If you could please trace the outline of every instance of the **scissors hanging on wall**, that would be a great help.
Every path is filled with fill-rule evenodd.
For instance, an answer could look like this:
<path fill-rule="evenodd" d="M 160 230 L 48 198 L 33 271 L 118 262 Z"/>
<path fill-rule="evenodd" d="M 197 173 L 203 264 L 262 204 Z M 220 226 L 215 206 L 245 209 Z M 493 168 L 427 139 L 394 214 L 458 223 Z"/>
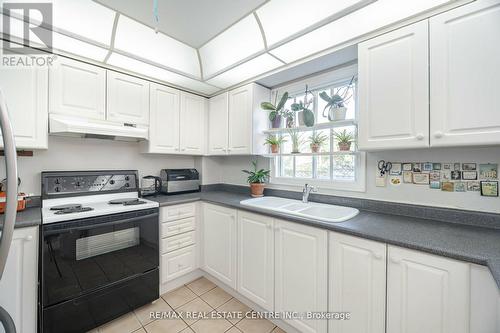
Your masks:
<path fill-rule="evenodd" d="M 386 175 L 386 173 L 390 173 L 389 172 L 392 168 L 392 164 L 391 162 L 387 162 L 383 160 L 380 160 L 378 163 L 378 168 L 380 172 L 380 176 L 382 177 Z"/>

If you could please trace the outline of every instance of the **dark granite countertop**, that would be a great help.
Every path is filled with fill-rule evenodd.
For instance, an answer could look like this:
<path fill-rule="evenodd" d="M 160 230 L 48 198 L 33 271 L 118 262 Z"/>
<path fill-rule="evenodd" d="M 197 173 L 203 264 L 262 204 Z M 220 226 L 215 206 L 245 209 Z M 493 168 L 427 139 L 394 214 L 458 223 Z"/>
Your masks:
<path fill-rule="evenodd" d="M 411 249 L 422 251 L 473 263 L 488 266 L 500 289 L 500 230 L 496 229 L 420 218 L 379 213 L 361 210 L 359 215 L 347 221 L 339 223 L 328 223 L 315 220 L 296 217 L 284 214 L 266 211 L 245 206 L 240 204 L 240 200 L 249 199 L 250 195 L 224 191 L 209 191 L 199 193 L 170 196 L 161 195 L 147 198 L 159 202 L 161 206 L 171 205 L 201 200 L 230 207 L 285 219 L 291 221 L 374 240 Z"/>
<path fill-rule="evenodd" d="M 19 212 L 17 212 L 15 228 L 20 228 L 24 227 L 37 226 L 41 224 L 41 211 L 40 207 L 31 207 Z M 4 213 L 0 216 L 0 220 L 3 226 Z"/>

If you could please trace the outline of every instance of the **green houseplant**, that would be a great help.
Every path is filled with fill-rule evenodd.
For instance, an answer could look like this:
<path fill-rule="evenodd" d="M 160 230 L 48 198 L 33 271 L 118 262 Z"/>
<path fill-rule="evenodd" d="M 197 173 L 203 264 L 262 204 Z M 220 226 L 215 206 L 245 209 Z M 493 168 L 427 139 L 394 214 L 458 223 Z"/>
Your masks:
<path fill-rule="evenodd" d="M 334 131 L 333 134 L 336 140 L 340 151 L 349 151 L 351 147 L 351 145 L 354 140 L 354 134 L 351 132 L 347 132 L 346 128 L 342 131 L 338 132 Z"/>
<path fill-rule="evenodd" d="M 269 178 L 270 170 L 260 169 L 257 168 L 257 160 L 252 162 L 253 167 L 253 171 L 245 170 L 241 171 L 248 174 L 247 181 L 250 184 L 251 194 L 252 197 L 262 197 L 264 189 L 265 183 Z"/>
<path fill-rule="evenodd" d="M 280 136 L 273 135 L 269 135 L 266 139 L 264 144 L 265 144 L 269 145 L 271 149 L 271 153 L 275 154 L 278 153 L 280 148 L 281 144 L 287 141 L 284 137 Z"/>
<path fill-rule="evenodd" d="M 280 101 L 276 105 L 278 94 L 276 94 L 275 100 L 274 104 L 270 102 L 261 102 L 261 108 L 266 111 L 269 111 L 269 119 L 271 122 L 272 128 L 277 128 L 281 127 L 282 117 L 284 114 L 284 106 L 288 98 L 288 92 L 285 92 L 281 97 Z"/>
<path fill-rule="evenodd" d="M 314 126 L 315 120 L 314 116 L 314 112 L 309 108 L 313 101 L 313 98 L 308 99 L 308 95 L 313 93 L 308 90 L 308 86 L 306 84 L 305 92 L 304 101 L 300 101 L 297 103 L 293 103 L 291 106 L 292 111 L 298 112 L 297 117 L 299 121 L 299 125 L 303 124 L 308 127 Z"/>
<path fill-rule="evenodd" d="M 320 133 L 314 133 L 309 137 L 311 152 L 315 153 L 319 152 L 321 148 L 329 138 L 327 135 Z"/>
<path fill-rule="evenodd" d="M 292 154 L 295 154 L 300 153 L 300 147 L 303 142 L 302 135 L 298 129 L 294 128 L 288 130 L 292 144 Z"/>
<path fill-rule="evenodd" d="M 352 96 L 350 89 L 354 81 L 355 77 L 353 76 L 350 82 L 347 86 L 336 88 L 333 92 L 331 96 L 325 91 L 321 92 L 318 97 L 322 98 L 327 103 L 323 111 L 323 117 L 327 117 L 330 121 L 334 121 L 345 120 L 346 116 L 347 109 L 345 105 Z"/>

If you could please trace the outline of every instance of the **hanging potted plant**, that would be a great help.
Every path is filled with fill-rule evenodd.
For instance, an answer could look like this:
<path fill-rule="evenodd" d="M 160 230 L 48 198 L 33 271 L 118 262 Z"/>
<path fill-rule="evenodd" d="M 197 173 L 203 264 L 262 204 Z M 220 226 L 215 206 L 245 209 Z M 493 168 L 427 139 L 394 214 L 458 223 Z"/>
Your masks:
<path fill-rule="evenodd" d="M 326 135 L 321 133 L 314 133 L 309 137 L 310 143 L 311 152 L 316 153 L 320 152 L 321 148 L 324 144 L 330 138 Z"/>
<path fill-rule="evenodd" d="M 271 153 L 275 154 L 279 153 L 279 151 L 281 144 L 287 141 L 284 137 L 280 136 L 273 135 L 269 135 L 266 139 L 264 144 L 265 144 L 269 145 L 271 149 Z"/>
<path fill-rule="evenodd" d="M 328 95 L 328 93 L 324 91 L 319 94 L 320 98 L 327 102 L 327 103 L 323 111 L 323 117 L 327 117 L 329 121 L 336 121 L 345 120 L 346 118 L 347 107 L 345 106 L 347 102 L 352 96 L 350 92 L 355 77 L 353 76 L 348 86 L 338 88 L 334 90 L 332 96 Z"/>
<path fill-rule="evenodd" d="M 296 154 L 300 153 L 300 147 L 303 142 L 302 135 L 298 129 L 294 128 L 295 129 L 289 129 L 288 132 L 290 136 L 292 144 L 292 154 Z"/>
<path fill-rule="evenodd" d="M 297 103 L 293 103 L 291 106 L 292 111 L 297 112 L 297 117 L 300 126 L 304 125 L 308 127 L 314 126 L 315 120 L 314 116 L 314 112 L 309 108 L 313 101 L 313 98 L 308 99 L 308 94 L 313 94 L 308 90 L 308 86 L 306 85 L 304 100 Z"/>
<path fill-rule="evenodd" d="M 271 127 L 274 128 L 280 128 L 282 123 L 284 105 L 288 99 L 288 92 L 285 92 L 282 96 L 278 104 L 276 104 L 276 100 L 277 100 L 278 94 L 276 94 L 276 98 L 275 103 L 273 104 L 269 102 L 262 102 L 261 104 L 261 108 L 266 111 L 269 111 L 269 119 L 271 122 Z"/>
<path fill-rule="evenodd" d="M 250 184 L 251 194 L 252 197 L 262 197 L 265 185 L 265 183 L 269 178 L 270 170 L 261 169 L 257 170 L 257 161 L 253 161 L 252 164 L 255 170 L 251 171 L 247 170 L 241 170 L 248 175 L 247 182 Z"/>
<path fill-rule="evenodd" d="M 343 131 L 339 132 L 334 131 L 333 134 L 335 138 L 337 141 L 338 147 L 340 151 L 350 151 L 352 142 L 354 141 L 354 136 L 352 132 L 348 132 L 344 129 Z"/>

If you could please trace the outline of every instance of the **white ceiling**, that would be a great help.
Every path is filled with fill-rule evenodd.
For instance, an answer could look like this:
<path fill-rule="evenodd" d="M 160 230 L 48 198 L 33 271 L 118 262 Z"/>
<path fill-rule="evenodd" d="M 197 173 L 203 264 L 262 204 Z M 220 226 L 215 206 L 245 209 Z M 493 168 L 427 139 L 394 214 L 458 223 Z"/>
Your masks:
<path fill-rule="evenodd" d="M 158 12 L 159 18 L 158 29 L 167 35 L 183 42 L 197 49 L 228 27 L 241 19 L 253 11 L 268 0 L 158 0 Z M 155 27 L 155 21 L 153 17 L 153 0 L 132 1 L 116 0 L 93 0 L 151 27 Z"/>

